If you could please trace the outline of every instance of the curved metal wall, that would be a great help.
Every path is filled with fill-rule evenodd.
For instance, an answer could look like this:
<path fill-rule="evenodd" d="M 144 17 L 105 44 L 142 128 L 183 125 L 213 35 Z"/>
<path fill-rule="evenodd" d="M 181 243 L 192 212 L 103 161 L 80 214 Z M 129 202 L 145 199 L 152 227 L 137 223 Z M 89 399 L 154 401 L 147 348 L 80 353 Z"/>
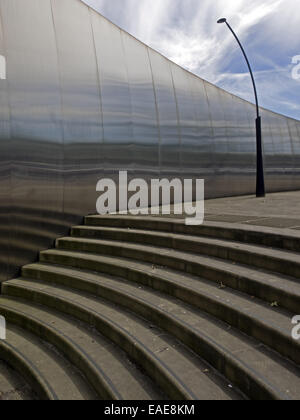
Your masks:
<path fill-rule="evenodd" d="M 0 53 L 7 59 L 7 80 L 0 81 L 0 281 L 16 275 L 20 266 L 35 259 L 39 250 L 50 246 L 55 237 L 65 234 L 71 224 L 76 223 L 86 214 L 95 212 L 96 194 L 95 185 L 102 176 L 116 177 L 119 170 L 129 170 L 130 176 L 157 177 L 205 177 L 207 198 L 252 193 L 255 188 L 255 106 L 220 89 L 179 67 L 117 27 L 79 0 L 0 0 Z M 300 122 L 263 110 L 264 145 L 267 187 L 269 191 L 300 189 Z"/>

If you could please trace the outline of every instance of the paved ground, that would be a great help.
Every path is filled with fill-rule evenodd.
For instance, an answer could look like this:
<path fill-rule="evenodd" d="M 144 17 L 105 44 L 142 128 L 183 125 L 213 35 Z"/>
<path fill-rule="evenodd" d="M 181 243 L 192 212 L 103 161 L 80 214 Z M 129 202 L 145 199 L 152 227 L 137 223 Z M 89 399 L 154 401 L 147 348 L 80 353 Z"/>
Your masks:
<path fill-rule="evenodd" d="M 300 230 L 300 191 L 295 192 L 275 193 L 269 194 L 264 198 L 257 198 L 254 196 L 243 196 L 206 200 L 205 204 L 205 221 L 209 221 L 245 224 L 275 228 L 280 228 Z M 187 216 L 172 215 L 172 217 L 179 218 Z"/>
<path fill-rule="evenodd" d="M 270 227 L 295 229 L 300 230 L 300 191 L 293 192 L 269 194 L 266 198 L 258 199 L 254 196 L 249 196 L 230 198 L 224 198 L 211 200 L 207 200 L 205 204 L 205 221 L 218 221 L 238 223 Z"/>

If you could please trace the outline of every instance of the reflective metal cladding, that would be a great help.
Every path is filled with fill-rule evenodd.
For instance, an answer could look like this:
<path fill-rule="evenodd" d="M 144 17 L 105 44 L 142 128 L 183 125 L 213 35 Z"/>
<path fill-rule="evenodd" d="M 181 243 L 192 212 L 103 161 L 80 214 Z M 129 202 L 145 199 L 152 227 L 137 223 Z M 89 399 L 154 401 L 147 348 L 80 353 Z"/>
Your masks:
<path fill-rule="evenodd" d="M 79 0 L 0 0 L 0 55 L 7 66 L 0 79 L 0 281 L 14 276 L 22 265 L 36 258 L 39 250 L 50 246 L 55 237 L 65 234 L 71 225 L 79 222 L 84 215 L 95 212 L 97 181 L 104 176 L 116 177 L 119 170 L 127 170 L 132 177 L 138 175 L 148 179 L 155 177 L 189 177 L 206 178 L 206 197 L 253 193 L 255 189 L 255 107 L 184 70 L 123 31 Z M 262 109 L 264 136 L 264 153 L 268 191 L 300 189 L 300 122 Z"/>

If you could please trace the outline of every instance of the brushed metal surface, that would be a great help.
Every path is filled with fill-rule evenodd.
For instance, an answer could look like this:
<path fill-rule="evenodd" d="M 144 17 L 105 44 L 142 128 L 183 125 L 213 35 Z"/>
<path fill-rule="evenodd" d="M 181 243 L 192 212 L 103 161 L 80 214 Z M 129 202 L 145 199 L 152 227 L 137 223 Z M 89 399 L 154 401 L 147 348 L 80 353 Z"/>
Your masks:
<path fill-rule="evenodd" d="M 14 276 L 22 265 L 36 259 L 40 250 L 50 247 L 56 237 L 65 234 L 73 223 L 78 223 L 85 214 L 95 213 L 96 183 L 102 177 L 117 178 L 118 170 L 128 170 L 130 177 L 143 177 L 148 180 L 159 177 L 206 178 L 206 197 L 215 197 L 255 193 L 255 106 L 224 91 L 179 67 L 116 26 L 79 0 L 0 0 L 0 54 L 7 58 L 7 80 L 0 81 L 0 281 Z M 300 189 L 300 122 L 262 109 L 264 150 L 267 190 L 273 191 Z"/>
<path fill-rule="evenodd" d="M 158 53 L 151 49 L 149 49 L 149 54 L 154 86 L 155 99 L 156 103 L 159 127 L 159 163 L 161 176 L 165 177 L 177 175 L 180 164 L 180 150 L 181 134 L 178 121 L 179 117 L 174 88 L 174 85 L 171 70 L 171 63 Z"/>

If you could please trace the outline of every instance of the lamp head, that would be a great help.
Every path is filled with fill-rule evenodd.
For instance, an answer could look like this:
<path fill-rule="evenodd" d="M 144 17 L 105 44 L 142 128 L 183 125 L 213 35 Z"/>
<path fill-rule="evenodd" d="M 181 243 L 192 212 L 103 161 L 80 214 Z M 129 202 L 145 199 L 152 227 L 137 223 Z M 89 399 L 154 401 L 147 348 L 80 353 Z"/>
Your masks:
<path fill-rule="evenodd" d="M 221 24 L 222 23 L 226 23 L 227 21 L 227 19 L 226 18 L 222 18 L 218 20 L 217 23 Z"/>

